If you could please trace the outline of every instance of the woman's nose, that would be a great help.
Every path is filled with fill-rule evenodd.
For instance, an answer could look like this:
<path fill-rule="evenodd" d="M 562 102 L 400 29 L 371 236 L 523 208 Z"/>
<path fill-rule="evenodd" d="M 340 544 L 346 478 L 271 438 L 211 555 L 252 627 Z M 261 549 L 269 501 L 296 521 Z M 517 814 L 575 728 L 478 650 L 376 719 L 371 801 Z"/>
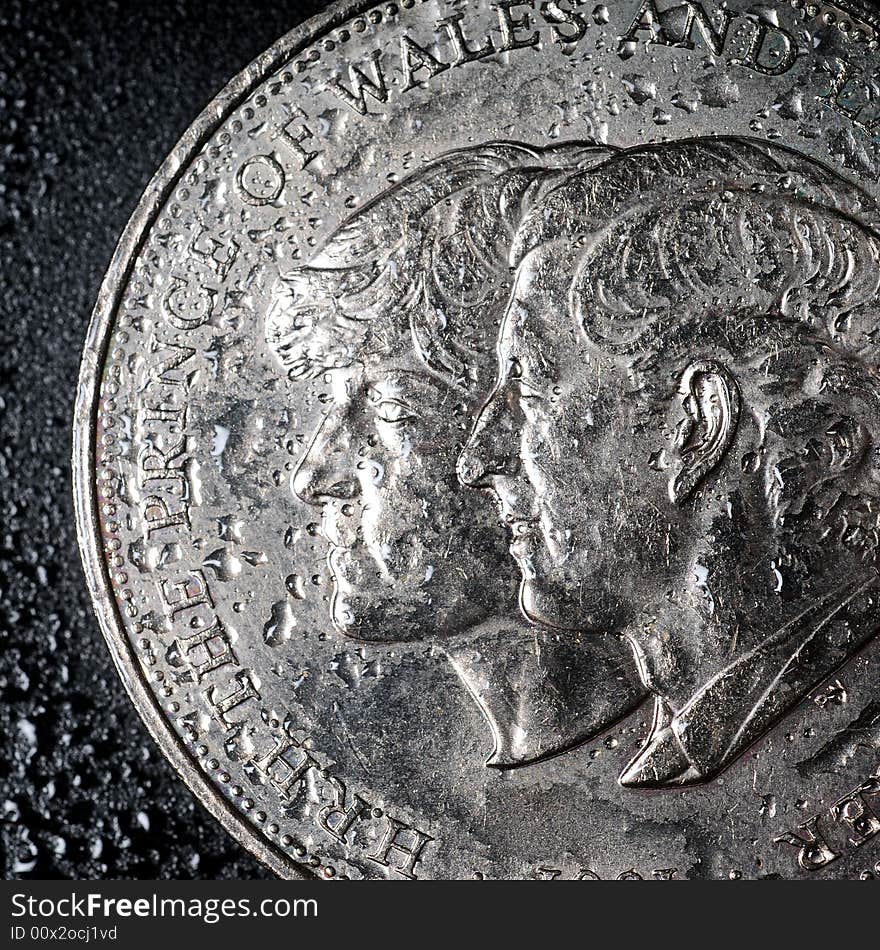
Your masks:
<path fill-rule="evenodd" d="M 479 414 L 469 437 L 459 457 L 457 469 L 459 479 L 463 485 L 478 488 L 491 488 L 495 476 L 515 476 L 519 470 L 518 441 L 518 428 L 512 406 L 501 391 L 495 391 Z"/>
<path fill-rule="evenodd" d="M 346 412 L 340 409 L 332 409 L 324 417 L 318 426 L 305 453 L 293 474 L 291 484 L 294 494 L 307 504 L 318 505 L 329 499 L 345 499 L 357 497 L 361 489 L 351 462 L 351 437 L 346 424 Z"/>

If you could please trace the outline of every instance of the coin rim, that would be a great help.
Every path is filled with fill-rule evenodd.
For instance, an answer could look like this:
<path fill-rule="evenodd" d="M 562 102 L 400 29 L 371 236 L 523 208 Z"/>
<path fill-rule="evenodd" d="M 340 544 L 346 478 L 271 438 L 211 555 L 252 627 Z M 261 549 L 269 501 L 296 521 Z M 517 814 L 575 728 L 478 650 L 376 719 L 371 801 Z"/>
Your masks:
<path fill-rule="evenodd" d="M 206 107 L 178 141 L 148 185 L 119 239 L 99 291 L 86 336 L 79 375 L 73 425 L 72 464 L 73 500 L 80 555 L 92 604 L 115 666 L 147 730 L 194 795 L 232 837 L 280 878 L 315 879 L 311 871 L 264 837 L 222 795 L 202 774 L 197 762 L 168 721 L 140 666 L 125 630 L 118 603 L 113 595 L 108 566 L 102 555 L 96 479 L 96 437 L 101 378 L 118 309 L 136 259 L 157 217 L 195 157 L 233 112 L 275 71 L 322 35 L 376 6 L 375 0 L 341 0 L 289 31 L 233 78 Z"/>
<path fill-rule="evenodd" d="M 306 880 L 317 877 L 255 829 L 202 774 L 195 759 L 170 724 L 147 680 L 125 631 L 124 623 L 112 589 L 108 566 L 101 552 L 96 478 L 96 437 L 101 378 L 119 305 L 137 257 L 162 208 L 197 154 L 229 117 L 266 79 L 287 61 L 328 32 L 380 5 L 374 0 L 339 0 L 289 31 L 225 85 L 180 138 L 150 182 L 120 237 L 101 285 L 86 336 L 80 368 L 73 423 L 72 483 L 75 518 L 81 559 L 92 605 L 118 673 L 148 732 L 196 798 L 237 842 L 280 878 Z M 876 30 L 880 30 L 880 11 L 876 0 L 847 0 L 830 3 L 817 1 L 818 8 L 840 10 Z"/>

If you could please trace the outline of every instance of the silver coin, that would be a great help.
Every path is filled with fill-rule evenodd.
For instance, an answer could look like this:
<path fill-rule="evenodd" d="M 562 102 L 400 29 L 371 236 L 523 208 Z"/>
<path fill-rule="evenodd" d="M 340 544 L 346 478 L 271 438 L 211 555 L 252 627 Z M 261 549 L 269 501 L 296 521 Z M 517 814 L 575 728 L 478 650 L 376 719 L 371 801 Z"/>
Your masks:
<path fill-rule="evenodd" d="M 875 637 L 880 596 L 880 110 L 877 105 L 878 26 L 869 7 L 795 1 L 454 2 L 404 0 L 376 5 L 343 2 L 286 36 L 228 86 L 194 124 L 160 170 L 126 230 L 102 288 L 84 353 L 75 432 L 75 481 L 82 552 L 99 619 L 123 679 L 148 727 L 194 792 L 234 836 L 280 875 L 346 878 L 830 878 L 880 875 L 880 647 Z"/>

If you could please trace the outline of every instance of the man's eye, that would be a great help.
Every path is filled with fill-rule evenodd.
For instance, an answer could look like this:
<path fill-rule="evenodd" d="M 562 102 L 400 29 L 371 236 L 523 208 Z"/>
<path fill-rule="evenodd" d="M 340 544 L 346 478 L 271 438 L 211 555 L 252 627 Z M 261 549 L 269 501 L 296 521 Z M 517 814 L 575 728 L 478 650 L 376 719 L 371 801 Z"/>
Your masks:
<path fill-rule="evenodd" d="M 390 424 L 398 424 L 415 419 L 414 414 L 410 411 L 408 407 L 399 402 L 387 400 L 383 400 L 376 407 L 377 416 L 380 420 Z"/>
<path fill-rule="evenodd" d="M 522 365 L 518 359 L 511 358 L 508 368 L 508 379 L 515 382 L 520 401 L 535 403 L 541 400 L 541 396 L 540 392 L 531 387 L 524 379 Z"/>
<path fill-rule="evenodd" d="M 543 397 L 541 392 L 533 387 L 520 376 L 517 381 L 517 389 L 520 400 L 529 403 L 535 403 L 541 401 Z"/>

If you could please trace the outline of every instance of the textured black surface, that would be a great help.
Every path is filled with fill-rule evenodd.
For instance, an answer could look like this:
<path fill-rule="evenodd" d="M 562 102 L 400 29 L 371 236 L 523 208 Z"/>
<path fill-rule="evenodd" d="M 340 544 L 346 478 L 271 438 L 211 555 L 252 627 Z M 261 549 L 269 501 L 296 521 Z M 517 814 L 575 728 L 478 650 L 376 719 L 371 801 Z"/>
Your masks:
<path fill-rule="evenodd" d="M 125 694 L 90 609 L 76 546 L 70 484 L 71 423 L 80 353 L 93 303 L 116 241 L 151 176 L 184 130 L 224 83 L 286 31 L 326 5 L 320 0 L 282 3 L 253 0 L 241 4 L 152 0 L 148 4 L 6 0 L 0 6 L 0 459 L 0 867 L 5 878 L 219 878 L 264 876 L 266 872 L 199 806 L 154 745 Z"/>

